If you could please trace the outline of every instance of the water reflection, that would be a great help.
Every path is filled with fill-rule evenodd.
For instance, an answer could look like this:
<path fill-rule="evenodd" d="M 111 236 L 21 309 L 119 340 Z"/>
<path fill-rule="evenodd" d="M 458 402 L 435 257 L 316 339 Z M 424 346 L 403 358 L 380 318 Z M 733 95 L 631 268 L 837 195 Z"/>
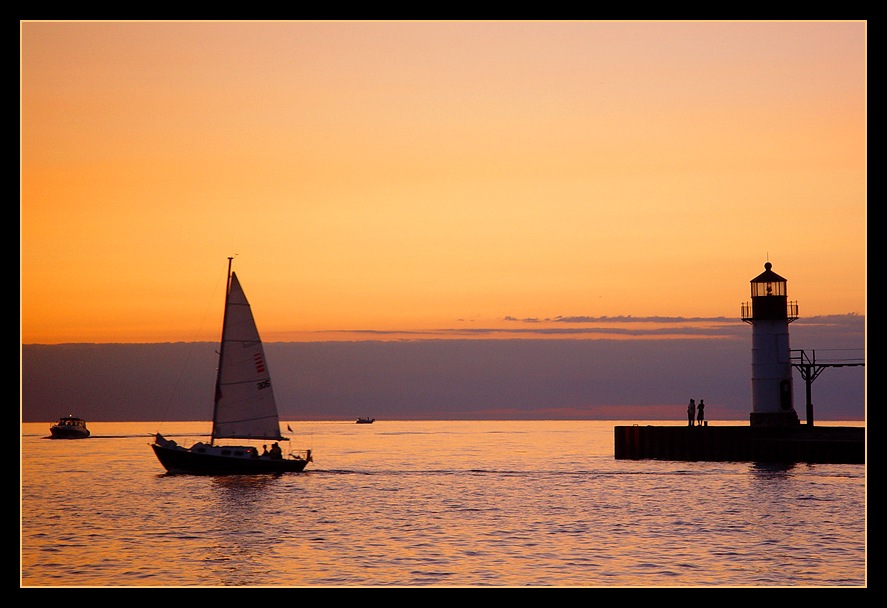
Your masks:
<path fill-rule="evenodd" d="M 228 499 L 236 502 L 245 500 L 250 501 L 256 494 L 274 484 L 274 480 L 279 479 L 280 475 L 228 475 L 226 476 L 215 476 L 212 478 L 214 486 L 222 490 L 224 496 Z"/>
<path fill-rule="evenodd" d="M 214 476 L 206 494 L 209 498 L 207 508 L 208 521 L 216 523 L 206 531 L 207 541 L 200 559 L 206 571 L 206 579 L 222 585 L 254 585 L 271 571 L 271 552 L 276 536 L 271 523 L 275 518 L 270 515 L 269 503 L 273 503 L 273 492 L 279 481 L 279 476 L 274 475 L 242 476 Z"/>
<path fill-rule="evenodd" d="M 795 468 L 796 463 L 759 462 L 755 462 L 750 465 L 750 470 L 753 474 L 755 478 L 763 480 L 776 479 L 782 479 L 790 477 L 790 472 Z"/>

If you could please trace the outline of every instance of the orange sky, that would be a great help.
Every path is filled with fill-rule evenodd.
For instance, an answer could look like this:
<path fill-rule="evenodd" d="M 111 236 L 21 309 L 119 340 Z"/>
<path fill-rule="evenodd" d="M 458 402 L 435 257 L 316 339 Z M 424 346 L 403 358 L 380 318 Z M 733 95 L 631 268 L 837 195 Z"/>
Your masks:
<path fill-rule="evenodd" d="M 524 22 L 21 22 L 21 338 L 23 343 L 189 341 L 218 339 L 227 256 L 232 256 L 265 340 L 328 339 L 336 330 L 434 330 L 509 326 L 505 319 L 620 316 L 737 317 L 768 255 L 803 315 L 866 313 L 866 22 Z"/>

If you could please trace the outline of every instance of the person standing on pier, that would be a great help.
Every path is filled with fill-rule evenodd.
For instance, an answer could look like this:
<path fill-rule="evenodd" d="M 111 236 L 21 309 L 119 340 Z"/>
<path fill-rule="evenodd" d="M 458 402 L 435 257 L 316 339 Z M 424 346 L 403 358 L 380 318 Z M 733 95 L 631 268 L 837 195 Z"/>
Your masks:
<path fill-rule="evenodd" d="M 703 399 L 700 399 L 699 403 L 697 407 L 697 416 L 698 426 L 704 426 L 704 407 L 705 407 Z"/>
<path fill-rule="evenodd" d="M 696 409 L 695 400 L 691 398 L 688 405 L 687 409 L 688 419 L 688 426 L 693 426 L 695 421 Z"/>

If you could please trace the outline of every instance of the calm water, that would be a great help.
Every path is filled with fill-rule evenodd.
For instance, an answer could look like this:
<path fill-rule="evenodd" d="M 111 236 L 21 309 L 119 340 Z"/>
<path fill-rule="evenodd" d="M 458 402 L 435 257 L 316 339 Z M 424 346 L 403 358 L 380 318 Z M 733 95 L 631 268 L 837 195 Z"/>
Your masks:
<path fill-rule="evenodd" d="M 21 586 L 67 586 L 617 586 L 865 586 L 867 581 L 865 465 L 819 465 L 769 466 L 744 463 L 617 461 L 613 458 L 613 428 L 619 421 L 378 421 L 372 425 L 337 422 L 290 423 L 299 435 L 292 447 L 313 448 L 316 460 L 305 473 L 274 476 L 199 477 L 166 475 L 148 445 L 157 430 L 188 445 L 209 430 L 210 423 L 89 423 L 93 438 L 73 441 L 47 439 L 49 423 L 22 424 L 21 545 Z"/>

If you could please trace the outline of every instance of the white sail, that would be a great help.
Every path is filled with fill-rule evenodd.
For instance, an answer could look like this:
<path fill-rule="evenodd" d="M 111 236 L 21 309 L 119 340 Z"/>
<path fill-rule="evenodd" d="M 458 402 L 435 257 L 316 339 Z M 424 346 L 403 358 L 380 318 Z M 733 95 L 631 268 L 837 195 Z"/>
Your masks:
<path fill-rule="evenodd" d="M 224 319 L 213 424 L 212 438 L 283 439 L 280 433 L 278 412 L 262 343 L 248 302 L 235 273 L 232 272 Z"/>

